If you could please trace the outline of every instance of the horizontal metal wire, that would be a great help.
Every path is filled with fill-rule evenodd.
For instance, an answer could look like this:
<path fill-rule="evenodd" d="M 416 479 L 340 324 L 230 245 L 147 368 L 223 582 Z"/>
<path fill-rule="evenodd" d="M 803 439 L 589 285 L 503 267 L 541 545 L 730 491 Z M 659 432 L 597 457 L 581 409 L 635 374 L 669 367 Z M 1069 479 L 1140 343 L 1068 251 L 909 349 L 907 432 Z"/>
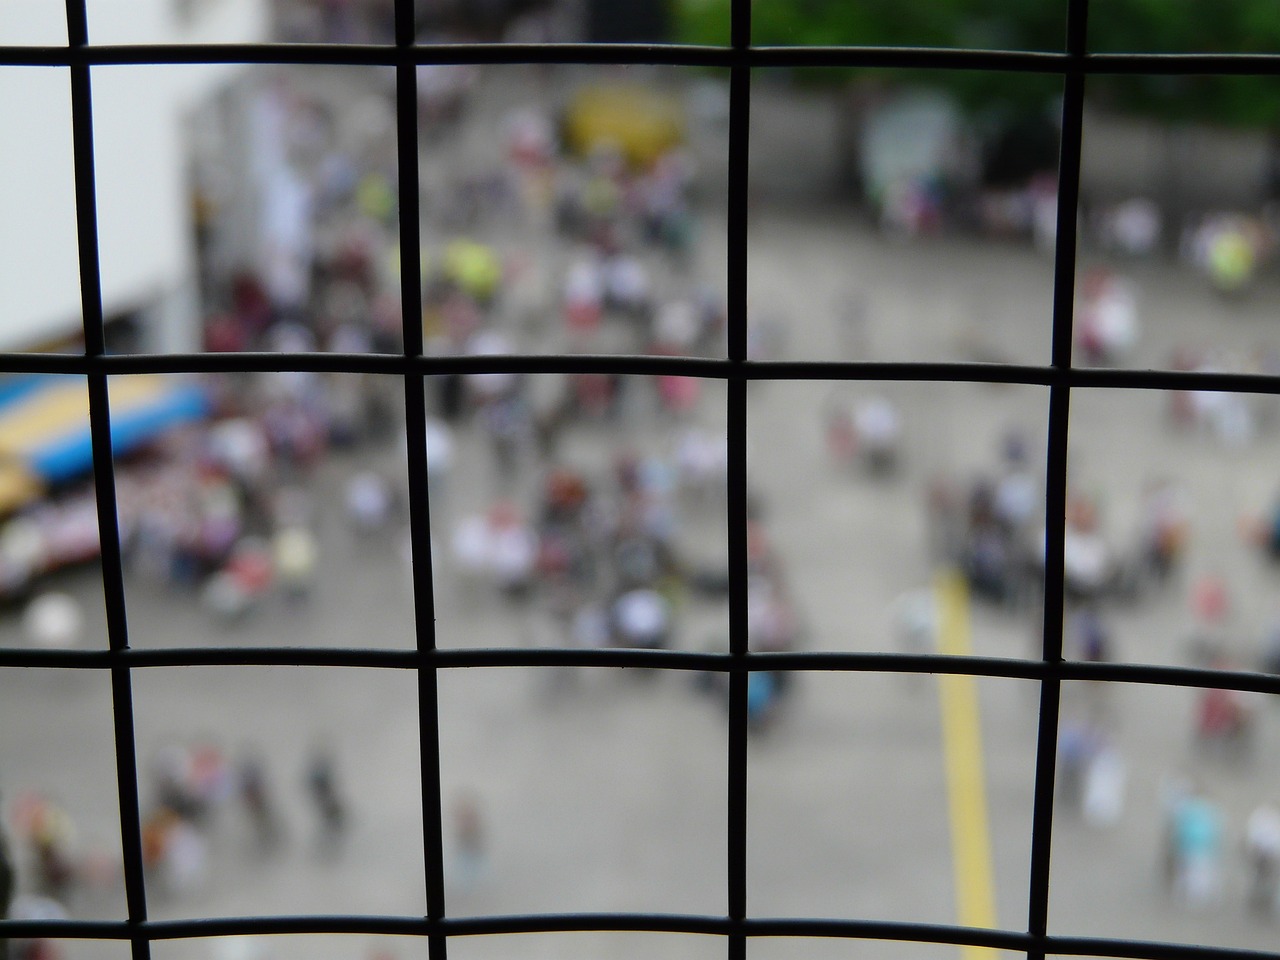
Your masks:
<path fill-rule="evenodd" d="M 563 913 L 557 914 L 501 915 L 435 919 L 424 916 L 317 915 L 226 917 L 143 922 L 56 920 L 0 921 L 0 934 L 14 938 L 59 937 L 86 939 L 131 939 L 139 935 L 151 941 L 232 935 L 347 934 L 351 933 L 420 936 L 441 932 L 454 936 L 466 936 L 595 931 L 727 935 L 735 929 L 735 921 L 723 916 L 634 913 Z M 1008 931 L 975 929 L 953 926 L 850 920 L 813 920 L 751 919 L 736 924 L 739 929 L 759 928 L 759 936 L 785 936 L 788 928 L 804 931 L 802 935 L 829 937 L 869 936 L 878 939 L 917 939 L 916 933 L 932 933 L 940 943 L 971 943 L 984 946 L 1026 946 L 1027 935 Z"/>
<path fill-rule="evenodd" d="M 121 44 L 77 46 L 37 45 L 0 45 L 0 64 L 17 66 L 138 65 L 220 63 L 394 66 L 398 64 L 467 64 L 664 65 L 698 67 L 801 68 L 840 67 L 915 68 L 1054 74 L 1265 74 L 1277 72 L 1280 53 L 1089 53 L 1078 57 L 1063 51 L 1034 51 L 895 46 L 756 46 L 738 50 L 731 47 L 675 44 L 622 44 L 594 43 L 520 44 L 488 43 L 420 44 L 410 47 L 369 44 L 306 43 L 209 43 L 201 44 Z"/>
<path fill-rule="evenodd" d="M 633 932 L 726 936 L 736 931 L 753 938 L 806 938 L 905 941 L 1020 951 L 1043 945 L 1046 953 L 1067 956 L 1103 956 L 1141 960 L 1271 960 L 1275 954 L 1251 949 L 1194 945 L 1162 941 L 1051 935 L 1040 940 L 1024 932 L 929 923 L 854 919 L 750 918 L 737 922 L 722 916 L 617 912 L 510 915 L 431 919 L 423 916 L 311 915 L 187 919 L 162 921 L 0 920 L 0 936 L 12 939 L 47 938 L 154 941 L 242 935 L 373 935 L 422 937 L 440 933 L 450 937 L 583 932 Z"/>
<path fill-rule="evenodd" d="M 103 670 L 122 664 L 132 669 L 228 666 L 291 666 L 413 670 L 424 669 L 536 668 L 565 667 L 721 672 L 843 672 L 953 675 L 1032 680 L 1057 679 L 1229 689 L 1280 695 L 1280 675 L 1243 670 L 1210 669 L 1156 664 L 1033 660 L 1029 659 L 883 652 L 750 652 L 742 654 L 669 650 L 556 648 L 499 648 L 410 650 L 343 648 L 243 647 L 203 647 L 85 651 L 0 648 L 0 668 Z"/>
<path fill-rule="evenodd" d="M 296 371 L 303 372 L 381 374 L 391 376 L 490 373 L 593 373 L 642 376 L 685 376 L 710 380 L 789 381 L 820 380 L 989 383 L 1090 388 L 1280 394 L 1280 376 L 1256 373 L 1144 369 L 1059 367 L 1012 363 L 921 361 L 738 361 L 720 358 L 593 354 L 418 356 L 322 353 L 283 354 L 256 352 L 234 353 L 133 355 L 79 355 L 0 352 L 0 373 L 87 375 L 192 374 Z"/>

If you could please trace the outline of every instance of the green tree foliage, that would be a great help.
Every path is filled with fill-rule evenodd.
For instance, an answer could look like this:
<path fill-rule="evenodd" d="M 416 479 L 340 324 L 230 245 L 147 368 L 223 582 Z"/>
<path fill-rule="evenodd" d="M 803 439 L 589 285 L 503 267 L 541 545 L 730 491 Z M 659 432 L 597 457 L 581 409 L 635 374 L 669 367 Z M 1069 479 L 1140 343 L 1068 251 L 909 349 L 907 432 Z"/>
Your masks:
<path fill-rule="evenodd" d="M 752 0 L 752 42 L 763 45 L 875 45 L 1037 50 L 1062 50 L 1065 43 L 1065 0 Z M 1091 0 L 1089 12 L 1089 47 L 1096 52 L 1280 53 L 1280 4 L 1275 0 Z M 1233 76 L 1116 76 L 1092 76 L 1087 91 L 1091 100 L 1115 110 L 1174 122 L 1201 121 L 1253 127 L 1280 127 L 1280 78 Z M 1051 97 L 1062 85 L 1056 77 L 964 71 L 930 74 L 931 84 L 944 86 L 972 108 L 1022 111 Z M 684 43 L 726 44 L 731 0 L 675 0 L 677 39 Z M 849 77 L 849 72 L 813 70 L 796 79 L 827 83 Z M 916 71 L 894 72 L 908 83 L 922 78 Z"/>

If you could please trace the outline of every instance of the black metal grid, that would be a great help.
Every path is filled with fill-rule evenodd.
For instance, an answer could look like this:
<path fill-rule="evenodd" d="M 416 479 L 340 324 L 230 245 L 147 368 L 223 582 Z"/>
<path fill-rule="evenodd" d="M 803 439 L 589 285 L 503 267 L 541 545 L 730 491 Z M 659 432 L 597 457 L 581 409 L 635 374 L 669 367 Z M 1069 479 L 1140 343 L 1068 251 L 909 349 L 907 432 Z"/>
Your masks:
<path fill-rule="evenodd" d="M 413 0 L 396 0 L 394 45 L 283 44 L 89 45 L 85 0 L 66 0 L 68 43 L 64 46 L 0 46 L 0 65 L 70 68 L 84 355 L 0 354 L 0 371 L 78 374 L 87 377 L 109 649 L 98 651 L 0 650 L 0 668 L 53 667 L 110 672 L 128 919 L 117 921 L 0 921 L 0 936 L 128 940 L 135 960 L 148 960 L 153 940 L 236 934 L 345 933 L 414 935 L 427 939 L 431 960 L 446 960 L 448 937 L 525 932 L 640 931 L 724 936 L 730 960 L 744 960 L 750 936 L 897 940 L 988 947 L 1023 953 L 1031 960 L 1060 955 L 1191 960 L 1280 957 L 1280 953 L 1153 941 L 1049 935 L 1047 913 L 1059 697 L 1064 680 L 1105 680 L 1280 693 L 1280 676 L 1149 665 L 1070 663 L 1062 661 L 1063 561 L 1069 404 L 1073 388 L 1190 389 L 1280 394 L 1280 376 L 1074 369 L 1070 363 L 1084 83 L 1097 74 L 1280 74 L 1280 54 L 1092 54 L 1086 48 L 1088 0 L 1067 0 L 1066 49 L 1056 52 L 870 47 L 768 48 L 750 44 L 750 0 L 734 0 L 728 47 L 616 44 L 414 44 Z M 135 650 L 129 646 L 111 457 L 107 379 L 111 374 L 231 371 L 310 370 L 395 374 L 404 379 L 410 476 L 426 475 L 424 374 L 487 371 L 676 374 L 723 380 L 728 385 L 730 650 L 724 654 L 629 650 L 436 649 L 427 495 L 423 484 L 410 485 L 417 647 L 412 651 L 370 649 L 222 648 Z M 1056 74 L 1064 79 L 1051 359 L 1045 366 L 956 363 L 759 362 L 746 360 L 747 170 L 751 71 L 757 67 L 906 67 Z M 726 68 L 730 77 L 728 264 L 728 353 L 725 359 L 594 356 L 424 357 L 422 351 L 415 65 L 425 63 L 667 64 Z M 205 63 L 385 64 L 396 68 L 404 352 L 400 355 L 270 354 L 109 356 L 105 354 L 97 236 L 90 69 L 93 65 Z M 1043 642 L 1040 660 L 873 653 L 749 653 L 746 632 L 746 389 L 749 381 L 806 379 L 1001 382 L 1049 386 L 1047 529 Z M 1041 684 L 1026 930 L 883 921 L 748 917 L 746 909 L 746 680 L 751 670 L 904 672 L 1024 678 Z M 413 670 L 418 682 L 427 908 L 426 916 L 285 916 L 149 921 L 143 884 L 131 679 L 133 668 L 204 664 L 376 667 Z M 443 886 L 437 671 L 450 668 L 559 665 L 724 671 L 729 677 L 727 915 L 718 916 L 635 913 L 551 914 L 454 918 L 447 916 Z"/>

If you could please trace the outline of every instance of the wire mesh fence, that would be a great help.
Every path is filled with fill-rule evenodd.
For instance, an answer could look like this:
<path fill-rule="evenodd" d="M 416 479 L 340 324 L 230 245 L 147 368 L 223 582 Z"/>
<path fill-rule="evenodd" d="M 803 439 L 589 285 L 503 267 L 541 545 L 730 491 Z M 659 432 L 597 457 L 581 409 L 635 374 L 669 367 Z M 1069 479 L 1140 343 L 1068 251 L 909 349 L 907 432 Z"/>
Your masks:
<path fill-rule="evenodd" d="M 69 68 L 84 351 L 79 355 L 0 354 L 0 372 L 76 374 L 87 378 L 109 650 L 0 649 L 0 669 L 59 668 L 105 671 L 111 681 L 127 914 L 125 921 L 2 921 L 0 935 L 128 941 L 136 960 L 147 960 L 156 940 L 240 934 L 365 933 L 424 937 L 434 960 L 444 960 L 451 937 L 487 934 L 590 931 L 645 931 L 722 936 L 731 960 L 742 960 L 752 937 L 823 937 L 955 944 L 1025 953 L 1034 960 L 1057 954 L 1158 959 L 1280 955 L 1175 943 L 1056 936 L 1048 928 L 1050 853 L 1062 686 L 1069 680 L 1118 681 L 1280 693 L 1280 677 L 1259 673 L 1148 665 L 1071 663 L 1063 659 L 1064 556 L 1069 411 L 1072 391 L 1083 388 L 1230 391 L 1279 394 L 1280 376 L 1074 368 L 1071 357 L 1085 81 L 1090 75 L 1280 74 L 1280 55 L 1089 53 L 1086 46 L 1087 0 L 1069 0 L 1065 50 L 1049 52 L 853 47 L 768 48 L 752 45 L 750 0 L 735 1 L 728 47 L 600 44 L 418 44 L 412 0 L 395 0 L 395 44 L 94 45 L 89 34 L 86 0 L 66 0 L 67 45 L 0 48 L 0 64 L 18 67 Z M 431 570 L 432 539 L 425 484 L 409 487 L 416 639 L 413 650 L 213 647 L 141 650 L 130 647 L 118 526 L 107 383 L 112 374 L 285 370 L 378 373 L 402 378 L 410 477 L 427 475 L 424 377 L 435 374 L 492 372 L 678 375 L 722 381 L 727 385 L 729 650 L 720 654 L 653 650 L 438 649 Z M 885 67 L 1051 74 L 1063 79 L 1050 363 L 1043 365 L 899 362 L 785 362 L 748 359 L 746 322 L 748 157 L 752 70 L 769 67 Z M 417 68 L 421 64 L 532 64 L 658 64 L 719 68 L 729 73 L 727 290 L 728 350 L 724 359 L 592 355 L 447 357 L 423 355 Z M 338 354 L 109 355 L 106 350 L 99 264 L 91 67 L 112 64 L 374 64 L 395 69 L 403 355 Z M 750 652 L 747 643 L 747 386 L 754 381 L 803 380 L 952 381 L 1041 385 L 1049 395 L 1043 628 L 1039 660 L 922 654 Z M 1024 678 L 1040 684 L 1033 819 L 1025 927 L 1001 929 L 865 920 L 755 917 L 748 914 L 747 809 L 748 676 L 754 671 L 895 672 Z M 288 916 L 159 921 L 148 919 L 144 885 L 132 679 L 134 669 L 215 664 L 394 668 L 417 675 L 427 900 L 426 916 Z M 718 916 L 625 913 L 451 917 L 445 899 L 437 679 L 440 671 L 458 668 L 550 667 L 567 665 L 723 672 L 728 678 L 726 915 Z"/>

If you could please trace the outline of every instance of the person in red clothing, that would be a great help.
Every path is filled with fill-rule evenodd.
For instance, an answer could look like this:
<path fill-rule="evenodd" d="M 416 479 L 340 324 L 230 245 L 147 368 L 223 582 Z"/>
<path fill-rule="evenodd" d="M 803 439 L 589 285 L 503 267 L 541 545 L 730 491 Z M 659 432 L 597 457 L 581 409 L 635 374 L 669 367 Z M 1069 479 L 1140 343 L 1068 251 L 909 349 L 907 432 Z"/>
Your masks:
<path fill-rule="evenodd" d="M 1197 706 L 1196 717 L 1196 732 L 1198 743 L 1207 746 L 1218 742 L 1238 747 L 1246 745 L 1250 733 L 1251 715 L 1237 690 L 1208 688 L 1201 693 Z"/>

